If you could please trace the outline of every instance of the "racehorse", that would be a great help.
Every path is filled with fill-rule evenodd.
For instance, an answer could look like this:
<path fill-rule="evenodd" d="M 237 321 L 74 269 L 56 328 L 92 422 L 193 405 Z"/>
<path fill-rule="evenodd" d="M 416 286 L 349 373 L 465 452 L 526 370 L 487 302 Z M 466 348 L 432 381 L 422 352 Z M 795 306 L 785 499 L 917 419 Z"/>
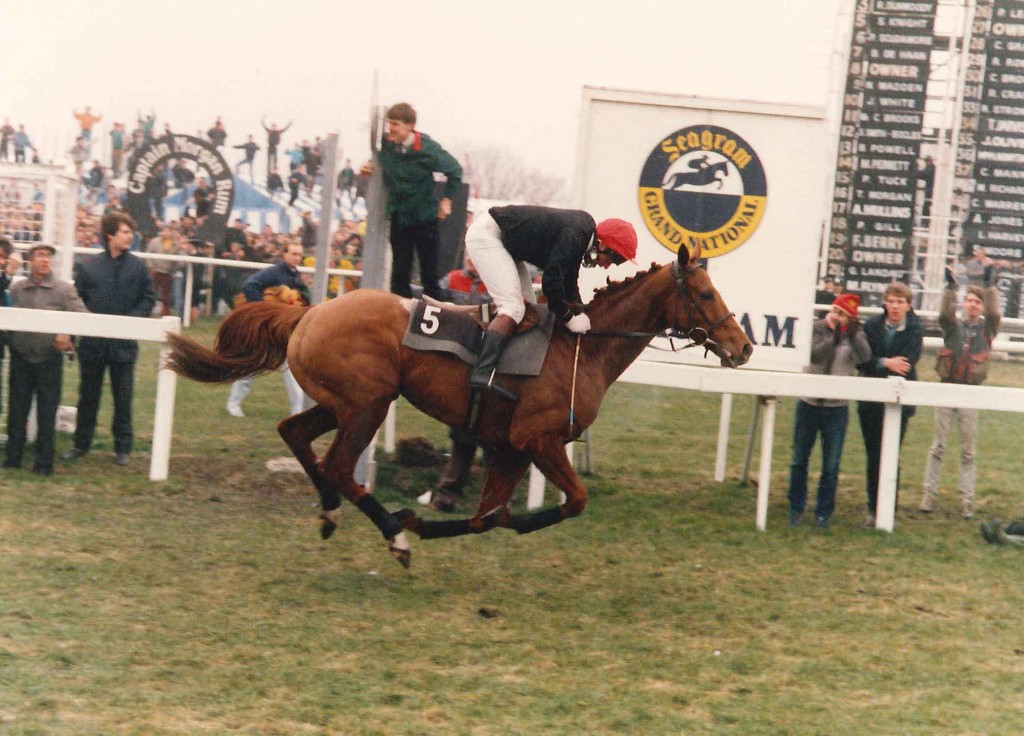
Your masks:
<path fill-rule="evenodd" d="M 390 404 L 400 395 L 422 411 L 450 426 L 462 426 L 472 405 L 468 383 L 469 365 L 446 353 L 418 351 L 402 346 L 413 304 L 412 300 L 377 290 L 356 290 L 312 308 L 259 302 L 243 305 L 232 311 L 220 325 L 213 350 L 180 335 L 171 334 L 168 367 L 186 377 L 205 382 L 226 382 L 276 369 L 287 359 L 294 378 L 317 405 L 278 423 L 279 432 L 317 488 L 321 503 L 321 537 L 328 538 L 336 527 L 342 495 L 372 520 L 388 543 L 389 552 L 407 567 L 411 556 L 405 528 L 425 539 L 483 532 L 499 526 L 527 534 L 583 512 L 588 495 L 568 460 L 564 445 L 577 438 L 595 419 L 607 389 L 657 335 L 684 338 L 718 356 L 723 367 L 736 367 L 748 361 L 753 348 L 699 262 L 700 247 L 691 255 L 681 246 L 678 259 L 599 289 L 586 309 L 593 330 L 580 336 L 557 326 L 538 377 L 503 376 L 501 381 L 521 398 L 515 403 L 484 391 L 476 411 L 475 434 L 488 451 L 487 472 L 477 512 L 471 518 L 448 521 L 426 520 L 407 508 L 391 514 L 352 477 L 356 461 L 385 418 Z M 563 504 L 524 515 L 513 515 L 507 507 L 515 487 L 532 462 L 567 498 Z M 337 430 L 329 449 L 318 459 L 311 442 L 332 430 Z"/>
<path fill-rule="evenodd" d="M 663 189 L 680 189 L 686 185 L 698 187 L 706 186 L 712 183 L 717 183 L 720 190 L 724 181 L 729 176 L 728 161 L 721 161 L 690 172 L 675 172 L 663 185 Z"/>

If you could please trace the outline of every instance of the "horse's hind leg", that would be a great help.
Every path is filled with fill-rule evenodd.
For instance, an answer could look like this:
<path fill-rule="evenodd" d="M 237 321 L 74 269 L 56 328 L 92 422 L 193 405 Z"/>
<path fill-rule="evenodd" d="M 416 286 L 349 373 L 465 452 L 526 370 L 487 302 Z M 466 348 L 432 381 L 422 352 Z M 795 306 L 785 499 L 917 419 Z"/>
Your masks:
<path fill-rule="evenodd" d="M 564 443 L 561 438 L 553 435 L 548 435 L 539 439 L 534 446 L 533 462 L 549 481 L 566 494 L 566 502 L 562 505 L 540 510 L 531 514 L 509 517 L 505 525 L 522 534 L 532 532 L 558 523 L 567 518 L 579 515 L 585 508 L 587 501 L 587 493 L 568 459 Z"/>
<path fill-rule="evenodd" d="M 278 423 L 277 427 L 280 435 L 298 460 L 318 491 L 323 512 L 321 530 L 321 537 L 328 539 L 337 527 L 336 514 L 331 514 L 340 507 L 341 497 L 337 485 L 330 482 L 317 464 L 317 458 L 311 446 L 313 441 L 330 431 L 338 427 L 336 418 L 332 412 L 322 405 L 317 405 L 309 409 L 287 418 Z"/>
<path fill-rule="evenodd" d="M 376 526 L 389 545 L 389 551 L 405 567 L 409 567 L 411 555 L 401 522 L 393 515 L 389 513 L 365 487 L 356 483 L 353 478 L 356 462 L 385 418 L 391 402 L 390 398 L 383 398 L 350 414 L 346 420 L 338 423 L 338 429 L 333 442 L 320 463 L 320 467 L 328 482 L 365 514 Z"/>

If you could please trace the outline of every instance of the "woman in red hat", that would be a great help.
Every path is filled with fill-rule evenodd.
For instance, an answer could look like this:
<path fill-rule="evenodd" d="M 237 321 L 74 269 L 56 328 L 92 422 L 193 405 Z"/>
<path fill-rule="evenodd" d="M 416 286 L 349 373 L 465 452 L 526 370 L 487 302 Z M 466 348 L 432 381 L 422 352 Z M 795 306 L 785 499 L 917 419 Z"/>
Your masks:
<path fill-rule="evenodd" d="M 789 525 L 797 526 L 806 506 L 808 464 L 817 436 L 821 435 L 822 463 L 815 510 L 817 528 L 827 528 L 835 507 L 835 498 L 841 458 L 849 415 L 846 400 L 800 398 L 796 406 L 788 498 L 790 504 Z M 854 294 L 840 294 L 834 300 L 830 312 L 823 318 L 814 322 L 812 332 L 811 363 L 805 372 L 822 375 L 853 376 L 858 364 L 870 359 L 871 347 L 857 320 L 861 297 Z"/>
<path fill-rule="evenodd" d="M 531 206 L 507 206 L 492 208 L 475 219 L 466 235 L 466 249 L 494 301 L 497 314 L 486 331 L 479 356 L 470 378 L 471 388 L 491 390 L 505 399 L 516 401 L 516 395 L 492 382 L 499 358 L 515 328 L 525 315 L 525 303 L 536 301 L 527 266 L 531 264 L 543 271 L 542 288 L 550 310 L 574 333 L 586 333 L 590 328 L 590 321 L 584 311 L 578 285 L 579 266 L 608 268 L 628 260 L 635 263 L 637 237 L 632 224 L 618 219 L 607 219 L 598 224 L 584 211 Z"/>

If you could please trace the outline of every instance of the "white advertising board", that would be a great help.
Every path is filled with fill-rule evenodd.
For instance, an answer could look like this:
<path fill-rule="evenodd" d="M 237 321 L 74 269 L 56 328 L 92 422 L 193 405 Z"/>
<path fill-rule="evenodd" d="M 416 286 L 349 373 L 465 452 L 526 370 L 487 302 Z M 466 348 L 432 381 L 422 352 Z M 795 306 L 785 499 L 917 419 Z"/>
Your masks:
<path fill-rule="evenodd" d="M 824 223 L 830 158 L 823 108 L 703 98 L 584 87 L 574 191 L 576 206 L 591 213 L 597 221 L 614 216 L 632 222 L 638 234 L 637 266 L 628 263 L 608 270 L 583 269 L 579 281 L 585 301 L 610 278 L 619 280 L 640 269 L 676 258 L 681 243 L 691 250 L 699 239 L 711 278 L 755 347 L 749 368 L 799 372 L 808 363 L 818 258 Z M 709 364 L 700 349 L 673 353 L 651 348 L 642 356 L 645 360 Z"/>

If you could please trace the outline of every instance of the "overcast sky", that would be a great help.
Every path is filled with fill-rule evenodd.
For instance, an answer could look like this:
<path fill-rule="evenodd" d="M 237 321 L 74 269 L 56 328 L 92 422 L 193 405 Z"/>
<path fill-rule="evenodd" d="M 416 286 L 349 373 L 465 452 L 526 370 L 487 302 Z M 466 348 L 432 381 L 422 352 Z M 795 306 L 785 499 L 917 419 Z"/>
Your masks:
<path fill-rule="evenodd" d="M 75 127 L 70 110 L 90 105 L 109 120 L 133 122 L 136 112 L 154 112 L 177 132 L 207 130 L 216 115 L 223 116 L 231 144 L 241 144 L 249 132 L 265 143 L 259 121 L 296 122 L 284 141 L 338 131 L 346 154 L 358 162 L 368 154 L 366 124 L 375 70 L 379 78 L 380 104 L 408 100 L 419 110 L 419 126 L 458 156 L 466 145 L 495 144 L 518 153 L 531 165 L 570 179 L 574 157 L 582 86 L 586 85 L 818 105 L 826 104 L 839 0 L 521 0 L 497 3 L 484 0 L 366 3 L 332 0 L 178 0 L 166 3 L 143 0 L 0 0 L 0 116 L 25 125 L 38 143 L 69 146 Z"/>

